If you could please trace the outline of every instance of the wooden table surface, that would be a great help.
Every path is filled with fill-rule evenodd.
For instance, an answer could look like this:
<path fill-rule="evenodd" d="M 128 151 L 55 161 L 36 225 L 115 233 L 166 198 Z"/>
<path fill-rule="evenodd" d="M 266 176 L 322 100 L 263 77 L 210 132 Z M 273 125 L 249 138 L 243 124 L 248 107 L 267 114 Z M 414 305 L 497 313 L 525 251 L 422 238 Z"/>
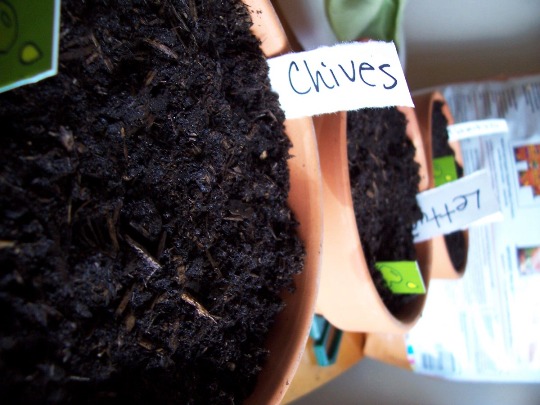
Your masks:
<path fill-rule="evenodd" d="M 363 358 L 363 349 L 366 335 L 362 333 L 343 332 L 341 344 L 336 363 L 330 366 L 322 367 L 317 364 L 313 348 L 313 343 L 310 338 L 308 342 L 299 366 L 294 378 L 283 400 L 283 404 L 287 404 L 321 386 L 339 375 L 358 362 Z"/>
<path fill-rule="evenodd" d="M 411 367 L 408 360 L 404 335 L 377 333 L 360 333 L 344 332 L 336 363 L 330 366 L 322 367 L 317 364 L 313 348 L 313 341 L 309 339 L 299 367 L 282 403 L 287 404 L 321 386 L 327 382 L 335 378 L 366 357 L 372 358 L 410 371 Z"/>

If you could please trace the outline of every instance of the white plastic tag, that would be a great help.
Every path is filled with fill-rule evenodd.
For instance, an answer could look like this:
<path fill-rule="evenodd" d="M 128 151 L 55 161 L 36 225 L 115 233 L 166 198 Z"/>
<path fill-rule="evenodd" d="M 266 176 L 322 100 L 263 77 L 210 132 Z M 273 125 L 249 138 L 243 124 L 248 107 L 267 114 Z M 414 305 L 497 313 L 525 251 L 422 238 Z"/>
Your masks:
<path fill-rule="evenodd" d="M 474 137 L 508 132 L 508 125 L 506 119 L 487 119 L 483 120 L 469 121 L 457 124 L 449 125 L 447 128 L 449 137 L 449 141 L 459 141 L 468 138 Z"/>
<path fill-rule="evenodd" d="M 270 81 L 273 90 L 278 93 L 282 109 L 284 110 L 287 118 L 295 118 L 339 111 L 347 111 L 370 107 L 405 106 L 414 106 L 401 66 L 394 43 L 370 41 L 366 42 L 345 43 L 329 47 L 322 47 L 311 51 L 288 54 L 268 60 Z"/>
<path fill-rule="evenodd" d="M 426 191 L 417 195 L 417 200 L 424 217 L 414 225 L 413 233 L 415 243 L 424 241 L 437 236 L 453 232 L 467 227 L 474 222 L 489 217 L 496 219 L 501 217 L 493 214 L 500 212 L 499 202 L 493 188 L 490 175 L 487 170 L 480 170 L 462 178 L 438 187 Z"/>

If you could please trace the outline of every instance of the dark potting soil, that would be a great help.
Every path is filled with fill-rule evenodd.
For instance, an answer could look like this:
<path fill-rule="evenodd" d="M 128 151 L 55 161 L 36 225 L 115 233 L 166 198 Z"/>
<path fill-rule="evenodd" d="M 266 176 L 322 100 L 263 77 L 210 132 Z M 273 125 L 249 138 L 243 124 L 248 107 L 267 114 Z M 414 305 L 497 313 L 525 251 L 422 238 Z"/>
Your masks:
<path fill-rule="evenodd" d="M 263 342 L 276 314 L 283 308 L 280 291 L 294 288 L 291 277 L 303 267 L 303 248 L 296 235 L 296 223 L 286 203 L 289 185 L 287 162 L 290 144 L 283 131 L 284 116 L 269 86 L 266 62 L 252 33 L 249 11 L 239 0 L 185 1 L 63 0 L 59 73 L 56 77 L 0 95 L 0 157 L 0 318 L 0 395 L 3 403 L 111 403 L 238 404 L 250 393 L 267 355 Z"/>
<path fill-rule="evenodd" d="M 389 289 L 381 274 L 375 267 L 375 263 L 381 261 L 417 260 L 412 231 L 413 226 L 422 216 L 416 201 L 419 183 L 418 164 L 414 161 L 415 147 L 406 135 L 406 117 L 395 108 L 375 108 L 349 112 L 347 116 L 347 136 L 350 182 L 356 220 L 363 249 L 374 283 L 388 309 L 394 314 L 406 303 L 414 299 L 415 295 L 394 294 Z"/>
<path fill-rule="evenodd" d="M 440 101 L 436 101 L 433 106 L 432 117 L 432 146 L 433 158 L 438 158 L 446 156 L 455 156 L 453 149 L 448 145 L 449 136 L 447 130 L 448 122 L 442 111 L 444 103 Z M 449 234 L 444 235 L 445 241 L 452 264 L 455 269 L 461 269 L 465 266 L 466 254 L 466 245 L 464 231 L 456 231 Z M 455 161 L 458 178 L 463 177 L 463 168 Z"/>

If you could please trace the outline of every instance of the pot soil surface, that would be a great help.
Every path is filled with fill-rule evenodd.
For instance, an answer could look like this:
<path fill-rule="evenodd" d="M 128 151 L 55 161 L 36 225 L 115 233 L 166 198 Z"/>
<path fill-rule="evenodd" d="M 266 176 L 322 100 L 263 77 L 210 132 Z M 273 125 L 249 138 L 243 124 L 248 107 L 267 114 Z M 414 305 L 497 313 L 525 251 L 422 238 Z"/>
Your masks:
<path fill-rule="evenodd" d="M 448 122 L 442 111 L 444 103 L 440 101 L 436 101 L 433 105 L 432 120 L 432 150 L 434 159 L 446 156 L 453 156 L 455 162 L 458 178 L 463 177 L 463 168 L 455 159 L 455 151 L 448 145 L 449 137 L 447 129 Z M 455 269 L 461 269 L 465 266 L 466 256 L 466 245 L 464 231 L 456 231 L 449 234 L 444 235 L 445 241 L 452 264 Z"/>
<path fill-rule="evenodd" d="M 375 262 L 390 261 L 417 260 L 412 234 L 413 226 L 422 216 L 416 200 L 420 178 L 418 172 L 420 166 L 414 161 L 415 147 L 406 135 L 406 117 L 395 108 L 374 108 L 355 111 L 347 113 L 347 141 L 350 179 L 352 196 L 358 230 L 368 267 L 375 285 L 385 305 L 394 314 L 405 304 L 417 295 L 394 294 L 390 291 L 380 272 L 375 267 Z"/>
<path fill-rule="evenodd" d="M 0 393 L 4 403 L 111 403 L 238 404 L 250 393 L 267 355 L 263 343 L 275 316 L 283 306 L 279 293 L 285 288 L 293 289 L 292 276 L 302 269 L 304 252 L 295 230 L 297 226 L 287 205 L 289 142 L 283 131 L 284 116 L 267 80 L 267 66 L 256 39 L 250 34 L 250 13 L 240 1 L 63 1 L 59 74 L 54 78 L 0 95 L 1 156 L 0 181 L 0 317 Z"/>

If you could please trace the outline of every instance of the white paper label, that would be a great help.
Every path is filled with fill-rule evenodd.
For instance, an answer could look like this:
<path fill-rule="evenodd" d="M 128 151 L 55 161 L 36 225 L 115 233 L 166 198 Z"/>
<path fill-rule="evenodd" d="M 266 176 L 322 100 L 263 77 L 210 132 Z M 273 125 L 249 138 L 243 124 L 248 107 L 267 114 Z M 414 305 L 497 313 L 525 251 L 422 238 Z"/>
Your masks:
<path fill-rule="evenodd" d="M 499 218 L 492 215 L 500 211 L 499 203 L 492 184 L 490 175 L 487 170 L 480 170 L 470 175 L 438 187 L 426 191 L 417 195 L 417 200 L 424 217 L 414 225 L 413 233 L 415 243 L 424 241 L 434 237 L 466 228 L 474 222 L 486 217 Z"/>
<path fill-rule="evenodd" d="M 295 118 L 339 111 L 347 111 L 370 107 L 405 106 L 414 106 L 401 66 L 394 43 L 371 41 L 339 44 L 331 47 L 322 47 L 311 51 L 288 54 L 268 60 L 270 81 L 273 90 L 279 94 L 279 100 L 287 118 Z"/>
<path fill-rule="evenodd" d="M 508 125 L 506 119 L 486 119 L 484 120 L 479 120 L 471 121 L 450 125 L 447 128 L 449 137 L 449 141 L 459 141 L 468 138 L 474 137 L 508 132 Z"/>

